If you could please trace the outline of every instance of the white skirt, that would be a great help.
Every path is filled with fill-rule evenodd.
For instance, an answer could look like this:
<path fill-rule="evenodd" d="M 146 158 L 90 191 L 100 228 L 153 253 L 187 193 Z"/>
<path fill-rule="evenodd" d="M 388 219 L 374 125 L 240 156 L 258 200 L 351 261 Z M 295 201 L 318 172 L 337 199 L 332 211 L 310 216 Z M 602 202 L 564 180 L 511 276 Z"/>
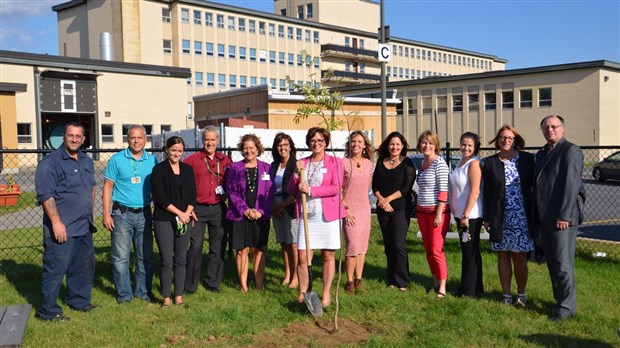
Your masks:
<path fill-rule="evenodd" d="M 310 249 L 325 249 L 330 250 L 341 249 L 340 238 L 339 220 L 328 222 L 324 221 L 323 214 L 317 214 L 308 217 L 308 225 Z M 306 250 L 306 244 L 303 217 L 298 218 L 298 242 L 297 249 Z"/>

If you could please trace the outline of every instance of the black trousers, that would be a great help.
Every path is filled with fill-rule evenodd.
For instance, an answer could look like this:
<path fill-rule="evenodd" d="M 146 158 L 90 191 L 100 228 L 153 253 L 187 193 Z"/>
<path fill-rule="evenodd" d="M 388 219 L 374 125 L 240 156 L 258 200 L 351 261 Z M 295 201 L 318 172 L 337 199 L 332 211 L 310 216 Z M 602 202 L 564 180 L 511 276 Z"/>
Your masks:
<path fill-rule="evenodd" d="M 207 256 L 206 275 L 206 286 L 212 288 L 219 288 L 224 272 L 224 258 L 227 239 L 224 238 L 224 231 L 223 222 L 226 205 L 223 203 L 213 206 L 197 204 L 194 210 L 198 220 L 194 222 L 193 227 L 188 225 L 188 233 L 190 236 L 190 244 L 187 253 L 187 263 L 185 283 L 185 292 L 195 292 L 200 284 L 201 268 L 203 253 L 203 248 L 205 233 L 205 229 L 208 228 L 209 251 Z"/>
<path fill-rule="evenodd" d="M 163 298 L 171 297 L 171 288 L 174 269 L 174 296 L 180 296 L 183 294 L 186 274 L 186 257 L 190 236 L 186 232 L 183 236 L 177 235 L 176 229 L 176 225 L 168 221 L 154 221 L 154 226 L 155 236 L 159 250 L 161 266 L 160 273 L 161 291 Z"/>
<path fill-rule="evenodd" d="M 483 282 L 482 260 L 480 250 L 480 234 L 483 222 L 483 218 L 469 219 L 469 233 L 472 239 L 467 242 L 461 240 L 460 244 L 462 253 L 462 264 L 461 281 L 457 293 L 458 296 L 463 296 L 478 297 L 484 293 Z M 460 226 L 460 219 L 455 219 L 457 226 Z M 463 233 L 459 233 L 460 238 Z"/>
<path fill-rule="evenodd" d="M 410 221 L 410 210 L 395 210 L 390 213 L 384 212 L 381 208 L 377 208 L 377 217 L 382 232 L 384 243 L 384 247 L 387 260 L 387 281 L 388 285 L 393 285 L 400 288 L 408 288 L 410 281 L 408 255 L 406 247 L 406 238 Z"/>

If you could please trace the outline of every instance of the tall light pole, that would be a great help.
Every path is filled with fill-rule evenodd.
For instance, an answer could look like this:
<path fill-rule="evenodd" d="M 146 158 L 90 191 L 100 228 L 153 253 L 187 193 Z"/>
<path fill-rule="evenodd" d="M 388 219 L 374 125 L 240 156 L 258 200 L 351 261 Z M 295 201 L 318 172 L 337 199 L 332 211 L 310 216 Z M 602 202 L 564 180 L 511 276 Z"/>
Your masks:
<path fill-rule="evenodd" d="M 386 90 L 386 72 L 385 61 L 381 61 L 381 139 L 384 140 L 387 135 L 387 125 Z M 386 39 L 386 29 L 385 25 L 384 4 L 384 0 L 381 0 L 380 5 L 380 43 L 385 45 Z"/>

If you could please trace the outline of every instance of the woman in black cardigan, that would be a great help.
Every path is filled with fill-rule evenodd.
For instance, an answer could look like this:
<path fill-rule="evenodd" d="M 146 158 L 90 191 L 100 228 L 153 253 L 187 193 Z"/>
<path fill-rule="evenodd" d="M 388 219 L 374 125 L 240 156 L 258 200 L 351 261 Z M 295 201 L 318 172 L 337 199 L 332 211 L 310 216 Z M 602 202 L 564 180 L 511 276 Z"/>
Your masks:
<path fill-rule="evenodd" d="M 275 136 L 272 148 L 272 156 L 274 160 L 271 164 L 270 175 L 274 182 L 272 187 L 275 191 L 274 200 L 271 211 L 274 230 L 276 234 L 276 241 L 281 245 L 285 271 L 285 275 L 281 285 L 294 289 L 298 287 L 297 268 L 298 259 L 297 242 L 297 223 L 295 207 L 296 197 L 288 192 L 288 186 L 294 172 L 296 163 L 296 149 L 292 138 L 287 134 L 280 132 Z"/>
<path fill-rule="evenodd" d="M 190 237 L 186 227 L 193 220 L 193 211 L 196 200 L 196 188 L 194 172 L 191 166 L 180 161 L 185 147 L 184 140 L 176 135 L 167 140 L 164 149 L 167 158 L 153 168 L 152 177 L 152 196 L 155 207 L 153 215 L 155 235 L 159 251 L 161 261 L 160 280 L 163 299 L 162 308 L 166 308 L 172 303 L 171 297 L 172 270 L 174 266 L 174 285 L 175 303 L 180 306 L 184 305 L 182 296 L 185 282 L 186 264 L 186 258 Z"/>
<path fill-rule="evenodd" d="M 525 147 L 525 141 L 514 128 L 508 125 L 503 125 L 499 130 L 496 136 L 489 144 L 494 144 L 499 153 L 483 160 L 483 211 L 485 229 L 490 229 L 491 250 L 498 252 L 498 270 L 503 293 L 502 303 L 509 305 L 513 303 L 511 284 L 513 269 L 517 286 L 517 298 L 516 305 L 520 307 L 526 307 L 526 287 L 528 276 L 527 253 L 535 248 L 532 237 L 532 192 L 534 173 L 534 156 L 528 152 L 519 151 Z"/>

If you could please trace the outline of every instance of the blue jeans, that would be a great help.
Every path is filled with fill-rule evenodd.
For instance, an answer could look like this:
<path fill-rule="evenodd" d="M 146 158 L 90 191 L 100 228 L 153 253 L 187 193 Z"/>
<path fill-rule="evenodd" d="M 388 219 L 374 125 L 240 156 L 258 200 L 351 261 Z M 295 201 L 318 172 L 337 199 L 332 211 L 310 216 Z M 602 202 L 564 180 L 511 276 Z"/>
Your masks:
<path fill-rule="evenodd" d="M 62 309 L 57 303 L 63 279 L 66 275 L 67 294 L 66 302 L 70 307 L 79 309 L 83 308 L 90 303 L 94 276 L 95 263 L 93 241 L 91 233 L 76 237 L 68 237 L 66 242 L 61 244 L 51 237 L 45 237 L 43 243 L 44 248 L 43 257 L 43 267 L 41 293 L 41 305 L 36 312 L 40 318 L 51 318 L 62 313 Z"/>
<path fill-rule="evenodd" d="M 149 294 L 151 293 L 153 273 L 153 250 L 152 211 L 148 208 L 141 213 L 123 212 L 119 209 L 114 209 L 112 213 L 115 228 L 112 232 L 111 243 L 111 257 L 113 268 L 113 278 L 117 294 L 117 302 L 131 301 L 133 297 L 149 300 Z M 132 243 L 133 243 L 135 262 L 134 285 L 132 293 L 130 274 L 130 256 Z"/>

